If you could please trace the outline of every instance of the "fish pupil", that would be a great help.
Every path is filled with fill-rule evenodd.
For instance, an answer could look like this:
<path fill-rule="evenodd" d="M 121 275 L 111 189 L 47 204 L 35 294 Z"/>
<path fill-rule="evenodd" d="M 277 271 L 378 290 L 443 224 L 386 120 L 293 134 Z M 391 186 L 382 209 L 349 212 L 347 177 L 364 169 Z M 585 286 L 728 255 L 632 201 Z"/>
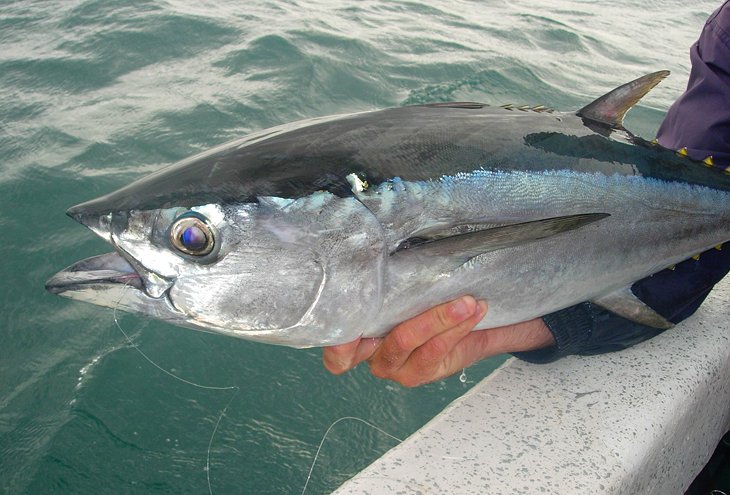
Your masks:
<path fill-rule="evenodd" d="M 180 236 L 180 242 L 186 248 L 192 251 L 200 251 L 206 248 L 208 240 L 204 231 L 196 226 L 190 226 L 183 230 Z"/>

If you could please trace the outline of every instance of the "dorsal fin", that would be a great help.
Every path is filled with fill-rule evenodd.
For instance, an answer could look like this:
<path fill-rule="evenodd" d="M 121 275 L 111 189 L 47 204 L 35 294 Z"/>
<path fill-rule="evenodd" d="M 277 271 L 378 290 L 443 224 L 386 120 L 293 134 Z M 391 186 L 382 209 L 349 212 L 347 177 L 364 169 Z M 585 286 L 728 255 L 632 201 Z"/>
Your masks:
<path fill-rule="evenodd" d="M 652 73 L 641 77 L 623 85 L 600 97 L 576 112 L 578 116 L 616 128 L 622 128 L 624 115 L 646 94 L 663 79 L 669 75 L 669 71 L 664 70 Z"/>

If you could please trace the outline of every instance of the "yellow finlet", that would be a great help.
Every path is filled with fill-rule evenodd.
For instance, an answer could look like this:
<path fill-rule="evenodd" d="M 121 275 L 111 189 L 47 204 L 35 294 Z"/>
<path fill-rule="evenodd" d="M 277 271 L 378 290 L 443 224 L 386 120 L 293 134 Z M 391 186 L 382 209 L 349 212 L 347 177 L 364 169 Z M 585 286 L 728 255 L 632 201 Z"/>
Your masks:
<path fill-rule="evenodd" d="M 683 147 L 676 152 L 677 155 L 681 157 L 687 157 L 688 155 L 688 151 L 686 147 Z"/>
<path fill-rule="evenodd" d="M 701 255 L 699 254 L 692 256 L 693 259 L 698 261 L 699 260 Z"/>
<path fill-rule="evenodd" d="M 714 165 L 713 159 L 712 155 L 708 155 L 703 161 L 704 164 L 708 167 L 713 167 Z"/>
<path fill-rule="evenodd" d="M 719 244 L 713 248 L 717 250 L 720 251 L 721 251 L 723 246 L 723 244 Z"/>
<path fill-rule="evenodd" d="M 730 174 L 730 166 L 728 166 L 725 170 L 724 172 L 727 174 Z"/>
<path fill-rule="evenodd" d="M 667 269 L 673 271 L 676 269 L 676 265 L 670 265 L 672 266 L 668 266 Z"/>
<path fill-rule="evenodd" d="M 657 139 L 655 138 L 652 140 L 651 140 L 650 144 L 655 146 L 659 144 Z"/>

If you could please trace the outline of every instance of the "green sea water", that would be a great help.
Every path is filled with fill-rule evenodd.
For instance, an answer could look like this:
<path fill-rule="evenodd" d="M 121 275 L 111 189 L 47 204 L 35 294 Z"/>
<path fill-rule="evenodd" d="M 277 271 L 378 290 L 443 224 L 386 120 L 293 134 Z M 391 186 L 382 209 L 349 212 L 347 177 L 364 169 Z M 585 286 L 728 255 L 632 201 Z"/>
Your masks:
<path fill-rule="evenodd" d="M 436 101 L 473 100 L 494 104 L 543 104 L 562 110 L 576 109 L 623 82 L 654 70 L 671 69 L 674 75 L 651 93 L 629 117 L 628 128 L 651 138 L 665 111 L 685 86 L 689 65 L 687 50 L 718 1 L 650 0 L 644 2 L 583 0 L 518 1 L 404 1 L 254 0 L 247 2 L 202 0 L 132 1 L 73 0 L 63 1 L 0 1 L 0 231 L 2 235 L 0 305 L 0 494 L 77 493 L 81 494 L 208 493 L 225 494 L 300 493 L 321 437 L 333 420 L 356 415 L 403 439 L 505 360 L 499 356 L 468 368 L 465 385 L 455 377 L 414 390 L 370 377 L 365 366 L 339 378 L 323 370 L 320 351 L 267 346 L 183 329 L 121 313 L 118 321 L 138 347 L 161 367 L 189 381 L 212 386 L 236 386 L 237 390 L 204 390 L 173 379 L 148 363 L 119 331 L 110 310 L 54 297 L 43 290 L 45 279 L 78 259 L 108 251 L 106 244 L 64 215 L 65 208 L 115 189 L 170 162 L 265 127 L 314 116 Z M 335 427 L 323 447 L 306 493 L 327 493 L 395 444 L 392 439 L 362 424 L 342 422 Z"/>

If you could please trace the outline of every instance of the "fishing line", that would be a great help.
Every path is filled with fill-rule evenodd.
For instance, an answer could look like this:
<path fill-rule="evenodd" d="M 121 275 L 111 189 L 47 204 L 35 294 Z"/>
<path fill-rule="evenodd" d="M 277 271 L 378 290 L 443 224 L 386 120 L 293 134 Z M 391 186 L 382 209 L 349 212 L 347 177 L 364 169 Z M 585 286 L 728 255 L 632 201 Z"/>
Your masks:
<path fill-rule="evenodd" d="M 323 445 L 328 435 L 334 426 L 344 420 L 351 420 L 358 421 L 362 423 L 397 441 L 399 443 L 403 443 L 403 440 L 389 433 L 367 421 L 358 417 L 346 416 L 338 419 L 331 424 L 324 434 L 320 442 L 308 473 L 301 495 L 304 495 L 308 486 L 313 470 Z"/>
<path fill-rule="evenodd" d="M 213 495 L 210 477 L 210 454 L 214 437 L 217 431 L 219 425 L 228 408 L 240 390 L 240 388 L 236 386 L 234 392 L 226 405 L 222 410 L 217 420 L 213 430 L 210 437 L 207 450 L 206 463 L 206 473 L 209 492 L 209 495 Z"/>
<path fill-rule="evenodd" d="M 181 382 L 198 388 L 210 390 L 231 390 L 235 389 L 238 390 L 239 386 L 209 386 L 196 383 L 182 378 L 163 368 L 150 359 L 131 339 L 123 330 L 118 322 L 116 314 L 116 308 L 114 308 L 114 321 L 117 327 L 124 335 L 131 346 L 136 349 L 139 354 L 153 366 L 162 372 Z"/>
<path fill-rule="evenodd" d="M 210 477 L 210 456 L 213 440 L 220 423 L 228 408 L 240 390 L 239 386 L 212 386 L 199 384 L 182 378 L 163 368 L 145 354 L 122 328 L 118 320 L 117 314 L 117 310 L 125 294 L 129 283 L 127 282 L 123 287 L 122 294 L 113 309 L 113 318 L 116 326 L 124 336 L 131 347 L 133 347 L 142 357 L 154 367 L 160 371 L 177 380 L 188 385 L 207 390 L 234 390 L 234 392 L 226 405 L 221 411 L 218 417 L 208 443 L 206 458 L 206 473 L 209 495 L 213 495 Z"/>

